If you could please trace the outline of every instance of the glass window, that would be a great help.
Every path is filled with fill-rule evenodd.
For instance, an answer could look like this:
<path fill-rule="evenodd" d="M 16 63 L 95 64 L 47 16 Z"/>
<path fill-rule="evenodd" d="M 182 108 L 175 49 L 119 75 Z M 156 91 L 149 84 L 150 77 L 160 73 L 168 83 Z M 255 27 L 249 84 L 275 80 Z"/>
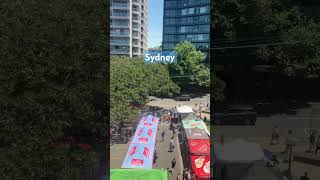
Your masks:
<path fill-rule="evenodd" d="M 180 32 L 182 33 L 186 32 L 186 28 L 187 27 L 183 26 L 181 27 L 180 28 Z"/>

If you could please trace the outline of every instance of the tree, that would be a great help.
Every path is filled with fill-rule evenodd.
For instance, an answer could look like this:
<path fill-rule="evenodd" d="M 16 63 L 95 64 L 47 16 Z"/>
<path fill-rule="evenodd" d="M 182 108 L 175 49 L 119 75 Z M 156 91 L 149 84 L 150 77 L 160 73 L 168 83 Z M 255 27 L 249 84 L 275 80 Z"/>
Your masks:
<path fill-rule="evenodd" d="M 177 63 L 169 64 L 167 64 L 169 71 L 171 75 L 186 76 L 192 76 L 191 80 L 195 81 L 196 84 L 203 87 L 209 87 L 210 85 L 210 69 L 203 64 L 205 57 L 205 56 L 201 51 L 197 50 L 196 49 L 190 42 L 185 41 L 178 44 L 177 44 L 174 50 L 177 54 Z M 188 84 L 190 83 L 190 79 L 182 78 L 184 79 L 178 79 L 175 81 L 179 83 L 182 85 Z"/>
<path fill-rule="evenodd" d="M 180 89 L 177 85 L 173 83 L 170 79 L 168 71 L 164 65 L 160 64 L 145 64 L 141 58 L 113 57 L 110 63 L 110 91 L 111 95 L 110 99 L 111 105 L 111 120 L 112 124 L 116 124 L 120 122 L 132 122 L 137 112 L 137 110 L 131 107 L 138 104 L 144 106 L 149 95 L 168 96 L 172 95 L 174 93 L 179 93 Z"/>
<path fill-rule="evenodd" d="M 0 133 L 0 179 L 73 179 L 78 176 L 84 166 L 94 163 L 98 159 L 97 137 L 91 133 L 82 137 L 84 132 L 89 132 L 96 130 L 102 133 L 106 132 L 106 125 L 99 113 L 101 106 L 94 100 L 97 94 L 105 94 L 105 72 L 107 68 L 106 47 L 107 36 L 103 22 L 107 16 L 105 12 L 107 8 L 105 3 L 73 0 L 67 1 L 9 1 L 5 0 L 1 2 L 0 15 L 0 59 L 1 63 L 0 74 Z M 94 138 L 94 141 L 84 140 Z M 90 144 L 84 147 L 84 143 Z M 65 136 L 70 136 L 70 140 Z"/>
<path fill-rule="evenodd" d="M 317 46 L 320 42 L 319 35 L 319 24 L 305 18 L 293 1 L 289 0 L 272 1 L 268 0 L 252 0 L 246 1 L 232 0 L 228 0 L 217 4 L 213 4 L 215 14 L 213 16 L 217 36 L 216 41 L 217 46 L 228 46 L 265 44 L 278 42 L 285 43 L 279 46 L 267 46 L 259 48 L 247 48 L 240 51 L 232 50 L 226 50 L 222 51 L 224 54 L 231 53 L 254 54 L 257 58 L 259 63 L 265 63 L 271 65 L 276 72 L 284 73 L 288 76 L 300 76 L 306 78 L 318 78 L 320 74 L 319 57 L 319 51 Z"/>

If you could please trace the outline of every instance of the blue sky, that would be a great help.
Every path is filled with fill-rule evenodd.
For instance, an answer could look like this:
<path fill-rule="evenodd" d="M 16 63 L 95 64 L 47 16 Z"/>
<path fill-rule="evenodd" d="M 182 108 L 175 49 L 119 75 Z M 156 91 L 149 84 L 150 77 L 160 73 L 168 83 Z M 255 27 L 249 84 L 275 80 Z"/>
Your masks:
<path fill-rule="evenodd" d="M 162 38 L 162 34 L 163 16 L 163 0 L 148 0 L 148 48 L 153 47 L 161 45 Z"/>

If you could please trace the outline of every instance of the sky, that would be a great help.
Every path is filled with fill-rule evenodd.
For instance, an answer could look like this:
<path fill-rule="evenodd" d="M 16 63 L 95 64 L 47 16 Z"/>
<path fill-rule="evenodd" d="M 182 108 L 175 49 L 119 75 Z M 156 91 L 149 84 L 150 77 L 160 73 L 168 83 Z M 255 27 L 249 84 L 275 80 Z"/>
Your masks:
<path fill-rule="evenodd" d="M 160 46 L 162 41 L 162 35 L 163 15 L 163 0 L 148 0 L 148 48 L 154 47 L 156 46 Z"/>

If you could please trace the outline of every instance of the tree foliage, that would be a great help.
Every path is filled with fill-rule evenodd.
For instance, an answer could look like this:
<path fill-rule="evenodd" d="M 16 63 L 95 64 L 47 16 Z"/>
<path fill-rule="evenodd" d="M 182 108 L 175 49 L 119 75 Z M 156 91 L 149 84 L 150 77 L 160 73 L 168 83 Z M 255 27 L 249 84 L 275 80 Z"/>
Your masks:
<path fill-rule="evenodd" d="M 192 80 L 198 85 L 202 87 L 209 87 L 210 85 L 210 69 L 203 64 L 204 60 L 205 60 L 205 56 L 201 51 L 196 49 L 190 42 L 185 41 L 178 44 L 177 44 L 174 50 L 177 54 L 177 63 L 169 64 L 168 63 L 168 68 L 171 74 L 171 75 L 186 76 L 184 75 L 189 76 L 189 75 L 193 77 L 191 80 Z M 183 85 L 189 83 L 190 79 L 184 78 L 182 79 L 178 79 L 175 81 Z"/>
<path fill-rule="evenodd" d="M 284 43 L 283 45 L 277 46 L 267 46 L 259 48 L 242 49 L 241 51 L 250 54 L 255 54 L 260 63 L 265 63 L 271 65 L 275 71 L 283 73 L 289 76 L 301 76 L 307 78 L 318 78 L 320 74 L 320 70 L 319 48 L 320 40 L 319 35 L 320 29 L 320 25 L 305 17 L 301 12 L 298 6 L 291 0 L 250 0 L 246 1 L 234 0 L 227 0 L 220 3 L 213 4 L 214 9 L 214 26 L 218 37 L 216 40 L 217 44 L 230 46 L 237 45 L 278 43 Z M 224 53 L 230 52 L 225 49 Z"/>
<path fill-rule="evenodd" d="M 102 108 L 95 100 L 96 94 L 105 94 L 106 50 L 106 35 L 103 23 L 106 5 L 99 2 L 75 0 L 65 1 L 12 1 L 5 0 L 0 2 L 0 80 L 1 84 L 0 89 L 0 179 L 6 180 L 33 179 L 73 179 L 79 174 L 83 166 L 93 163 L 97 158 L 97 150 L 94 143 L 88 142 L 77 136 L 84 132 L 99 131 L 104 134 L 106 126 L 97 112 Z M 72 143 L 64 143 L 66 136 L 71 136 L 77 143 L 90 143 L 94 148 L 87 151 Z M 95 136 L 93 142 L 98 142 Z"/>
<path fill-rule="evenodd" d="M 168 71 L 164 65 L 160 64 L 145 64 L 141 58 L 115 57 L 112 57 L 110 64 L 110 85 L 111 119 L 112 123 L 127 122 L 133 121 L 137 111 L 129 105 L 144 105 L 149 95 L 165 96 L 169 96 L 175 93 L 179 93 L 180 89 L 176 84 L 171 81 L 169 75 Z"/>

